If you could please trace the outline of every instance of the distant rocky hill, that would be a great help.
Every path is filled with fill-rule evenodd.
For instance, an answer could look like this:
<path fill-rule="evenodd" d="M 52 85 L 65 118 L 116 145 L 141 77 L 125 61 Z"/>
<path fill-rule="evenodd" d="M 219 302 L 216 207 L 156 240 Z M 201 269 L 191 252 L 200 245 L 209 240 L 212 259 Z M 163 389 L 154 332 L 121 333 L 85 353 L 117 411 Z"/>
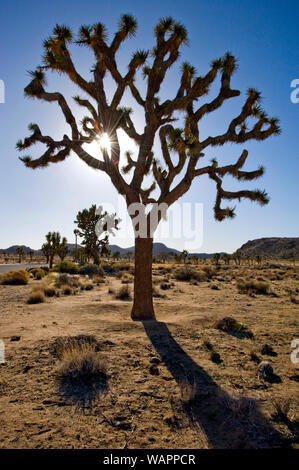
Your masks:
<path fill-rule="evenodd" d="M 262 238 L 249 241 L 241 246 L 240 250 L 242 251 L 244 255 L 252 256 L 260 255 L 265 258 L 274 259 L 289 259 L 299 255 L 299 237 L 293 238 L 272 237 L 270 238 Z"/>
<path fill-rule="evenodd" d="M 153 255 L 157 255 L 163 253 L 170 254 L 174 254 L 175 253 L 179 255 L 180 251 L 173 248 L 168 248 L 165 244 L 157 242 L 153 244 Z M 135 247 L 133 246 L 126 248 L 119 247 L 118 245 L 109 245 L 112 254 L 118 251 L 123 258 L 130 251 L 134 256 L 135 251 Z M 5 249 L 0 249 L 0 253 L 16 254 L 16 249 L 19 245 L 14 245 L 10 247 Z M 197 256 L 200 258 L 209 258 L 214 255 L 210 253 L 190 253 L 190 255 Z M 41 250 L 36 250 L 29 248 L 31 247 L 24 246 L 25 254 L 32 250 L 37 254 L 41 254 Z M 69 251 L 73 251 L 75 248 L 75 244 L 68 244 Z M 80 245 L 77 246 L 80 247 Z"/>
<path fill-rule="evenodd" d="M 276 238 L 262 238 L 249 241 L 241 246 L 240 250 L 246 255 L 253 256 L 260 255 L 264 258 L 275 259 L 288 259 L 299 256 L 299 237 L 295 238 Z M 153 244 L 153 254 L 156 255 L 163 253 L 170 254 L 178 254 L 180 251 L 169 247 L 162 243 L 157 242 Z M 134 256 L 135 250 L 134 246 L 126 248 L 119 247 L 118 245 L 109 245 L 112 254 L 118 251 L 123 258 L 130 251 Z M 209 258 L 213 257 L 213 253 L 190 253 L 191 256 L 197 256 L 200 258 Z M 12 254 L 16 252 L 17 245 L 14 245 L 6 249 L 0 249 L 0 253 L 7 253 Z M 69 251 L 73 251 L 75 248 L 75 244 L 68 244 Z M 25 254 L 32 250 L 30 247 L 24 246 Z M 40 254 L 42 250 L 33 250 L 35 253 Z M 221 256 L 224 252 L 220 252 Z"/>
<path fill-rule="evenodd" d="M 4 249 L 0 249 L 0 253 L 2 253 L 15 254 L 16 252 L 17 247 L 21 245 L 13 245 L 8 248 Z M 42 253 L 41 250 L 35 250 L 27 246 L 23 245 L 25 254 L 26 253 L 30 253 L 28 252 L 32 251 L 37 254 L 41 254 Z M 71 251 L 75 249 L 75 244 L 72 244 L 68 243 L 67 245 L 69 250 Z"/>

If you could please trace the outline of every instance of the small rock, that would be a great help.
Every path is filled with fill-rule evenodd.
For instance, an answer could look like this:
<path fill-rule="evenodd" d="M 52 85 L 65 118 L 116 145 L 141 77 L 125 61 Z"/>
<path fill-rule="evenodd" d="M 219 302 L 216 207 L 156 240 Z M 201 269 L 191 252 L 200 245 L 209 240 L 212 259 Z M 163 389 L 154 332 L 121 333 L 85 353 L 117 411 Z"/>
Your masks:
<path fill-rule="evenodd" d="M 159 370 L 157 366 L 156 365 L 152 365 L 149 370 L 150 374 L 153 375 L 159 375 Z"/>
<path fill-rule="evenodd" d="M 262 347 L 261 352 L 263 355 L 276 356 L 277 356 L 277 353 L 273 350 L 272 346 L 268 345 L 269 344 L 264 344 Z"/>
<path fill-rule="evenodd" d="M 34 367 L 29 365 L 28 365 L 27 364 L 23 370 L 23 373 L 26 373 Z"/>
<path fill-rule="evenodd" d="M 266 379 L 271 379 L 273 376 L 273 369 L 271 364 L 267 361 L 263 361 L 259 364 L 257 373 L 259 377 L 268 380 Z"/>
<path fill-rule="evenodd" d="M 153 357 L 150 359 L 150 363 L 156 365 L 160 364 L 161 362 L 161 360 L 157 357 Z"/>
<path fill-rule="evenodd" d="M 21 337 L 22 336 L 12 336 L 10 339 L 10 341 L 14 342 L 19 341 L 20 341 Z"/>

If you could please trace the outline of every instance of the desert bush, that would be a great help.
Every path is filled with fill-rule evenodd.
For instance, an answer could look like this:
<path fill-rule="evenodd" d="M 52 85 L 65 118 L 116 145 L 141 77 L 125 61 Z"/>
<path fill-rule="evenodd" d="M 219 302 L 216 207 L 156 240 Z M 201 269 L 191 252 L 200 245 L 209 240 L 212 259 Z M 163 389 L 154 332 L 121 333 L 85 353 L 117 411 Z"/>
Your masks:
<path fill-rule="evenodd" d="M 83 334 L 75 336 L 65 336 L 56 338 L 50 346 L 50 350 L 53 356 L 61 359 L 65 354 L 70 352 L 74 350 L 78 351 L 87 351 L 85 350 L 99 351 L 100 347 L 99 343 L 94 335 L 86 335 Z"/>
<path fill-rule="evenodd" d="M 79 274 L 83 275 L 87 275 L 90 277 L 92 277 L 96 275 L 104 277 L 105 273 L 103 268 L 100 266 L 93 264 L 87 264 L 89 265 L 82 266 L 79 271 Z"/>
<path fill-rule="evenodd" d="M 238 334 L 243 337 L 252 338 L 254 337 L 253 333 L 249 330 L 247 326 L 242 324 L 233 318 L 231 317 L 226 317 L 222 319 L 221 319 L 216 322 L 215 327 L 220 330 L 230 333 L 234 333 Z"/>
<path fill-rule="evenodd" d="M 79 267 L 75 264 L 69 261 L 62 261 L 54 266 L 52 270 L 55 272 L 65 273 L 72 274 L 78 274 L 79 270 Z"/>
<path fill-rule="evenodd" d="M 209 279 L 210 279 L 215 275 L 216 271 L 216 269 L 214 267 L 210 266 L 204 266 L 201 268 Z"/>
<path fill-rule="evenodd" d="M 289 420 L 288 415 L 291 409 L 292 401 L 288 398 L 283 398 L 281 399 L 276 399 L 273 401 L 274 411 L 273 416 L 272 414 L 273 419 L 279 422 L 286 423 L 288 423 Z"/>
<path fill-rule="evenodd" d="M 132 299 L 131 294 L 130 288 L 129 288 L 128 284 L 124 284 L 117 292 L 115 296 L 117 298 L 115 299 L 124 300 L 130 300 Z"/>
<path fill-rule="evenodd" d="M 32 268 L 27 271 L 37 280 L 41 280 L 47 273 L 45 269 L 39 267 L 37 268 Z"/>
<path fill-rule="evenodd" d="M 161 293 L 154 285 L 152 288 L 152 296 L 155 298 L 165 298 L 166 296 Z"/>
<path fill-rule="evenodd" d="M 42 288 L 38 289 L 36 288 L 34 289 L 33 289 L 28 298 L 27 301 L 28 304 L 36 304 L 45 302 L 45 294 L 43 289 Z"/>
<path fill-rule="evenodd" d="M 120 265 L 116 265 L 112 263 L 103 263 L 101 266 L 102 270 L 103 268 L 104 273 L 111 276 L 112 275 L 116 275 L 119 271 L 125 269 Z"/>
<path fill-rule="evenodd" d="M 97 275 L 93 276 L 93 282 L 97 284 L 98 285 L 104 283 L 105 283 L 105 282 L 104 278 L 100 275 Z"/>
<path fill-rule="evenodd" d="M 122 275 L 121 280 L 122 284 L 126 284 L 134 282 L 133 281 L 133 276 L 127 272 Z"/>
<path fill-rule="evenodd" d="M 18 270 L 14 271 L 10 271 L 1 275 L 0 278 L 0 284 L 5 285 L 24 285 L 28 284 L 29 279 L 29 275 L 27 271 L 23 270 Z"/>
<path fill-rule="evenodd" d="M 57 370 L 57 379 L 61 381 L 78 382 L 89 383 L 95 379 L 107 379 L 107 371 L 106 362 L 95 351 L 87 349 L 85 350 L 73 348 L 75 349 L 67 351 L 63 354 L 62 361 Z"/>
<path fill-rule="evenodd" d="M 165 290 L 167 290 L 171 288 L 171 284 L 169 282 L 165 282 L 160 284 L 160 289 Z"/>
<path fill-rule="evenodd" d="M 71 295 L 73 291 L 72 292 L 72 288 L 69 285 L 65 284 L 67 285 L 62 285 L 61 288 L 62 293 L 65 295 Z"/>
<path fill-rule="evenodd" d="M 63 274 L 59 274 L 55 279 L 55 287 L 59 288 L 67 285 L 73 288 L 76 287 L 81 287 L 82 283 L 82 281 L 79 276 L 75 275 L 71 275 L 66 273 L 61 273 Z"/>
<path fill-rule="evenodd" d="M 241 280 L 237 282 L 237 286 L 239 293 L 246 294 L 253 294 L 268 295 L 270 292 L 270 287 L 269 283 L 252 280 L 246 281 Z"/>
<path fill-rule="evenodd" d="M 94 287 L 92 282 L 85 282 L 83 285 L 84 289 L 88 291 L 88 290 L 92 290 Z"/>
<path fill-rule="evenodd" d="M 291 293 L 290 296 L 290 301 L 295 304 L 299 304 L 299 300 L 296 296 L 295 294 Z"/>
<path fill-rule="evenodd" d="M 44 291 L 46 297 L 52 297 L 56 295 L 56 290 L 54 286 L 48 285 L 46 285 L 43 287 Z"/>
<path fill-rule="evenodd" d="M 176 270 L 174 274 L 176 280 L 183 281 L 189 281 L 192 279 L 196 279 L 197 275 L 196 271 L 188 266 L 184 266 Z"/>

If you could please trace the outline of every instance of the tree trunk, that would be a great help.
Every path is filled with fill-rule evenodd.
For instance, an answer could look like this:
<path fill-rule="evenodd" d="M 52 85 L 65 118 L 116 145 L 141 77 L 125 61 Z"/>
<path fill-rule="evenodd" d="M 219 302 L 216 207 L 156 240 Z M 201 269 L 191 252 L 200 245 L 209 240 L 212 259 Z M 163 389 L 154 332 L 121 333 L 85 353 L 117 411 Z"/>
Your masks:
<path fill-rule="evenodd" d="M 99 265 L 100 263 L 100 259 L 99 250 L 97 249 L 95 249 L 93 253 L 93 261 L 95 265 Z"/>
<path fill-rule="evenodd" d="M 49 269 L 52 269 L 53 266 L 54 256 L 50 255 L 49 258 Z"/>
<path fill-rule="evenodd" d="M 131 314 L 132 320 L 156 320 L 153 306 L 152 291 L 152 258 L 153 238 L 139 238 L 135 238 L 135 263 L 134 286 L 134 300 Z"/>

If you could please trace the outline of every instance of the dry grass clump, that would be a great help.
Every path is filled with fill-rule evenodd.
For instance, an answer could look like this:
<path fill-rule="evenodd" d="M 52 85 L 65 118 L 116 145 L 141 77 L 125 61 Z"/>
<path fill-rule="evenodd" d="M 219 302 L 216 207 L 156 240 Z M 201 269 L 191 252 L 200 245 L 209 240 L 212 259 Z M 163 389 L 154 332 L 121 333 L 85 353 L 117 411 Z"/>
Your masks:
<path fill-rule="evenodd" d="M 193 280 L 200 281 L 200 282 L 205 281 L 210 278 L 209 274 L 202 270 L 201 271 L 197 271 L 192 268 L 188 266 L 184 266 L 175 270 L 174 276 L 176 280 L 183 281 L 189 281 Z"/>
<path fill-rule="evenodd" d="M 47 274 L 45 270 L 41 268 L 31 268 L 28 272 L 33 276 L 35 280 L 40 280 Z"/>
<path fill-rule="evenodd" d="M 67 353 L 73 350 L 80 350 L 84 351 L 86 350 L 99 351 L 100 347 L 99 343 L 94 335 L 86 335 L 83 334 L 75 336 L 69 336 L 57 337 L 54 342 L 50 345 L 50 349 L 53 356 L 60 359 Z"/>
<path fill-rule="evenodd" d="M 134 279 L 132 275 L 126 272 L 127 273 L 125 273 L 121 276 L 121 280 L 122 284 L 124 284 L 133 283 L 133 279 Z"/>
<path fill-rule="evenodd" d="M 32 292 L 30 293 L 28 298 L 27 301 L 28 304 L 36 304 L 45 302 L 45 293 L 43 288 L 33 288 Z"/>
<path fill-rule="evenodd" d="M 165 298 L 166 296 L 159 291 L 154 285 L 152 288 L 152 294 L 154 298 Z"/>
<path fill-rule="evenodd" d="M 55 287 L 60 288 L 62 288 L 62 286 L 77 287 L 79 287 L 81 283 L 79 276 L 75 275 L 73 276 L 69 274 L 65 273 L 61 273 L 63 274 L 59 274 L 55 279 Z"/>
<path fill-rule="evenodd" d="M 73 292 L 72 288 L 69 285 L 65 284 L 66 285 L 62 285 L 61 288 L 62 294 L 67 295 L 71 295 Z"/>
<path fill-rule="evenodd" d="M 253 333 L 249 330 L 247 326 L 242 324 L 233 318 L 231 317 L 225 317 L 225 318 L 218 320 L 215 325 L 215 328 L 227 332 L 231 334 L 235 334 L 241 337 L 252 338 L 254 337 Z"/>
<path fill-rule="evenodd" d="M 286 423 L 288 423 L 289 419 L 288 414 L 289 416 L 290 410 L 291 412 L 292 403 L 291 399 L 287 398 L 284 398 L 280 399 L 274 399 L 273 404 L 274 408 L 274 412 L 272 415 L 273 419 L 279 422 Z"/>
<path fill-rule="evenodd" d="M 132 300 L 131 293 L 131 291 L 128 285 L 129 284 L 125 284 L 116 292 L 115 297 L 116 299 L 121 300 Z"/>
<path fill-rule="evenodd" d="M 295 304 L 299 304 L 299 300 L 297 296 L 293 293 L 291 293 L 290 296 L 290 301 Z"/>
<path fill-rule="evenodd" d="M 251 280 L 247 281 L 241 280 L 237 282 L 237 286 L 239 293 L 246 294 L 253 294 L 268 295 L 270 292 L 270 287 L 269 283 L 259 281 Z"/>
<path fill-rule="evenodd" d="M 64 352 L 61 363 L 57 370 L 57 379 L 60 381 L 78 382 L 89 383 L 96 379 L 105 379 L 107 376 L 107 369 L 106 362 L 100 357 L 98 353 L 90 349 L 86 348 L 86 350 L 78 349 L 74 348 L 74 349 Z"/>
<path fill-rule="evenodd" d="M 57 293 L 55 287 L 51 285 L 46 285 L 43 287 L 44 291 L 46 297 L 52 297 L 56 296 Z"/>
<path fill-rule="evenodd" d="M 60 337 L 55 340 L 51 347 L 53 355 L 61 360 L 57 368 L 56 373 L 56 379 L 62 384 L 66 384 L 68 383 L 72 385 L 77 384 L 91 385 L 94 382 L 106 382 L 107 378 L 107 370 L 106 361 L 98 354 L 99 348 L 99 344 L 96 338 L 92 335 L 80 335 L 73 337 Z"/>
<path fill-rule="evenodd" d="M 29 275 L 27 271 L 23 270 L 17 270 L 15 271 L 10 271 L 1 275 L 0 278 L 0 284 L 3 285 L 27 285 L 29 280 Z"/>

